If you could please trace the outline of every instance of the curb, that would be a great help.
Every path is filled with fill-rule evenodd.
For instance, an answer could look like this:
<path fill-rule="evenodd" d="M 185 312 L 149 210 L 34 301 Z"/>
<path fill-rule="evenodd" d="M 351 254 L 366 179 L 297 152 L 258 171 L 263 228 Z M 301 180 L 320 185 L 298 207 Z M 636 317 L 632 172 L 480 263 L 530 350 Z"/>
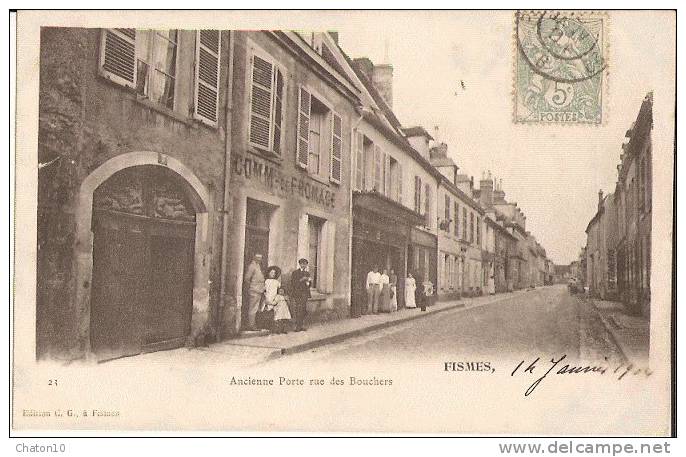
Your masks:
<path fill-rule="evenodd" d="M 314 348 L 339 342 L 354 337 L 360 336 L 370 332 L 387 328 L 400 324 L 438 314 L 443 312 L 465 307 L 465 302 L 460 302 L 453 305 L 431 311 L 429 309 L 425 312 L 417 311 L 421 313 L 400 319 L 384 322 L 361 328 L 330 336 L 289 347 L 278 349 L 269 354 L 264 360 L 265 362 L 279 358 L 286 355 L 290 355 L 306 351 Z"/>
<path fill-rule="evenodd" d="M 585 300 L 590 303 L 596 313 L 600 319 L 602 323 L 610 337 L 611 341 L 616 347 L 623 358 L 627 363 L 633 363 L 627 355 L 626 351 L 622 344 L 619 343 L 620 338 L 617 337 L 612 326 L 607 319 L 599 309 L 595 306 L 595 301 L 591 298 L 584 297 Z"/>

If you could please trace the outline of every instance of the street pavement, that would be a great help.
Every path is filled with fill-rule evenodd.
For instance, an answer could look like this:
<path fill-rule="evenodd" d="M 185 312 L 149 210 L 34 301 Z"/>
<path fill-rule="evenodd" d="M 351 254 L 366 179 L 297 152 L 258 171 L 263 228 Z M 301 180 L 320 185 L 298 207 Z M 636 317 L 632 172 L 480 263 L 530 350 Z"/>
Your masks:
<path fill-rule="evenodd" d="M 287 364 L 323 360 L 334 362 L 338 360 L 384 360 L 447 356 L 519 358 L 539 354 L 543 357 L 566 354 L 569 360 L 596 361 L 625 362 L 624 357 L 604 325 L 597 311 L 591 303 L 577 296 L 570 295 L 565 286 L 558 285 L 539 288 L 511 295 L 499 300 L 497 294 L 488 302 L 451 310 L 346 340 L 282 358 L 275 362 Z"/>
<path fill-rule="evenodd" d="M 145 363 L 199 366 L 220 366 L 243 367 L 260 365 L 277 366 L 305 366 L 310 363 L 373 360 L 400 361 L 415 358 L 464 357 L 499 358 L 508 359 L 567 355 L 568 360 L 626 362 L 625 358 L 608 331 L 592 301 L 571 295 L 563 284 L 510 293 L 462 300 L 458 302 L 438 304 L 434 307 L 445 309 L 411 320 L 404 320 L 403 314 L 421 314 L 420 310 L 407 310 L 389 315 L 368 316 L 369 323 L 349 319 L 327 324 L 334 333 L 352 326 L 371 325 L 378 321 L 398 319 L 392 325 L 295 353 L 272 357 L 282 345 L 280 341 L 316 336 L 317 323 L 307 333 L 296 333 L 230 340 L 201 348 L 155 352 L 109 362 L 115 365 L 127 365 L 133 363 Z"/>

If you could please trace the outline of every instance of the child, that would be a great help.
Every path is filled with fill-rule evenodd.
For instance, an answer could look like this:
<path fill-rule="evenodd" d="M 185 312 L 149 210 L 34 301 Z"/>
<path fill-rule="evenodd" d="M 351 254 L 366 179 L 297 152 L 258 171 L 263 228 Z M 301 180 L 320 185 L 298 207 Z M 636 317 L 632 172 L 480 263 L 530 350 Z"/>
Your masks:
<path fill-rule="evenodd" d="M 291 318 L 287 301 L 285 297 L 284 290 L 279 279 L 281 272 L 280 267 L 272 266 L 267 269 L 267 278 L 265 282 L 265 292 L 264 296 L 265 304 L 265 309 L 274 311 L 274 316 L 273 329 L 274 333 L 287 333 L 287 325 Z"/>

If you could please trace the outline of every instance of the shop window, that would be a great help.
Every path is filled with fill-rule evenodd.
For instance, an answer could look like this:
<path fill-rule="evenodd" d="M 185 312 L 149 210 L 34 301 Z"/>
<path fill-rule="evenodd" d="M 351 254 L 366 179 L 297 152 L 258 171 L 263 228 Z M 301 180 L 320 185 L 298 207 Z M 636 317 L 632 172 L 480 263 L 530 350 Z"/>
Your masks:
<path fill-rule="evenodd" d="M 324 224 L 324 220 L 310 215 L 308 218 L 308 251 L 309 269 L 312 279 L 311 288 L 318 288 L 319 284 L 319 278 L 321 255 L 322 228 Z"/>

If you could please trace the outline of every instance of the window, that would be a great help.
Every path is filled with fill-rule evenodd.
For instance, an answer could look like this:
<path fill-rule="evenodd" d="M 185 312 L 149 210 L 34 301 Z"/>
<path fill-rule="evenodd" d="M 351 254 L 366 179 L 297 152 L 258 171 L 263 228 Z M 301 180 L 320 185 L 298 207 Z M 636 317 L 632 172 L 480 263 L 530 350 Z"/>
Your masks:
<path fill-rule="evenodd" d="M 476 223 L 476 231 L 477 245 L 481 246 L 481 219 L 478 217 L 477 216 Z"/>
<path fill-rule="evenodd" d="M 343 131 L 342 118 L 330 109 L 326 103 L 316 97 L 306 87 L 300 87 L 299 95 L 297 135 L 298 140 L 296 156 L 297 164 L 311 174 L 323 176 L 327 173 L 331 182 L 340 183 L 342 172 L 342 147 Z"/>
<path fill-rule="evenodd" d="M 365 190 L 365 165 L 364 142 L 364 135 L 359 132 L 355 132 L 355 166 L 356 164 L 355 173 L 355 188 L 360 191 Z"/>
<path fill-rule="evenodd" d="M 250 115 L 249 132 L 249 143 L 258 149 L 276 154 L 281 154 L 281 136 L 283 111 L 284 77 L 283 71 L 278 67 L 273 59 L 260 51 L 254 50 L 251 59 Z"/>
<path fill-rule="evenodd" d="M 389 156 L 389 176 L 390 198 L 398 202 L 402 203 L 402 171 L 401 166 L 399 162 L 393 158 Z"/>
<path fill-rule="evenodd" d="M 470 211 L 470 235 L 469 242 L 472 243 L 474 242 L 474 213 L 471 213 Z"/>
<path fill-rule="evenodd" d="M 308 158 L 307 166 L 308 172 L 315 175 L 320 173 L 320 164 L 322 145 L 322 131 L 324 122 L 325 112 L 313 108 L 311 112 L 309 121 Z"/>
<path fill-rule="evenodd" d="M 374 149 L 374 158 L 373 181 L 373 189 L 380 193 L 384 193 L 383 182 L 383 154 L 379 146 L 375 144 Z"/>
<path fill-rule="evenodd" d="M 421 214 L 421 191 L 422 185 L 420 176 L 415 176 L 414 185 L 414 211 Z"/>
<path fill-rule="evenodd" d="M 462 240 L 466 241 L 467 239 L 467 212 L 466 207 L 463 206 L 463 225 Z"/>
<path fill-rule="evenodd" d="M 425 184 L 425 212 L 427 225 L 431 226 L 430 225 L 431 217 L 432 217 L 431 210 L 431 188 L 429 184 Z"/>
<path fill-rule="evenodd" d="M 445 221 L 444 230 L 449 233 L 450 231 L 450 209 L 451 201 L 449 195 L 445 195 L 444 209 L 444 213 Z"/>
<path fill-rule="evenodd" d="M 321 236 L 323 220 L 310 215 L 308 218 L 308 251 L 309 269 L 312 280 L 311 284 L 311 288 L 317 288 L 318 284 L 319 262 L 320 258 Z"/>
<path fill-rule="evenodd" d="M 159 103 L 170 109 L 174 109 L 174 91 L 176 72 L 177 38 L 179 33 L 175 30 L 156 31 L 150 30 L 138 30 L 136 38 L 137 73 L 136 82 L 136 93 L 146 96 L 151 100 Z"/>
<path fill-rule="evenodd" d="M 454 218 L 455 216 L 454 225 L 454 235 L 459 238 L 459 205 L 457 201 L 455 201 L 454 204 Z"/>

